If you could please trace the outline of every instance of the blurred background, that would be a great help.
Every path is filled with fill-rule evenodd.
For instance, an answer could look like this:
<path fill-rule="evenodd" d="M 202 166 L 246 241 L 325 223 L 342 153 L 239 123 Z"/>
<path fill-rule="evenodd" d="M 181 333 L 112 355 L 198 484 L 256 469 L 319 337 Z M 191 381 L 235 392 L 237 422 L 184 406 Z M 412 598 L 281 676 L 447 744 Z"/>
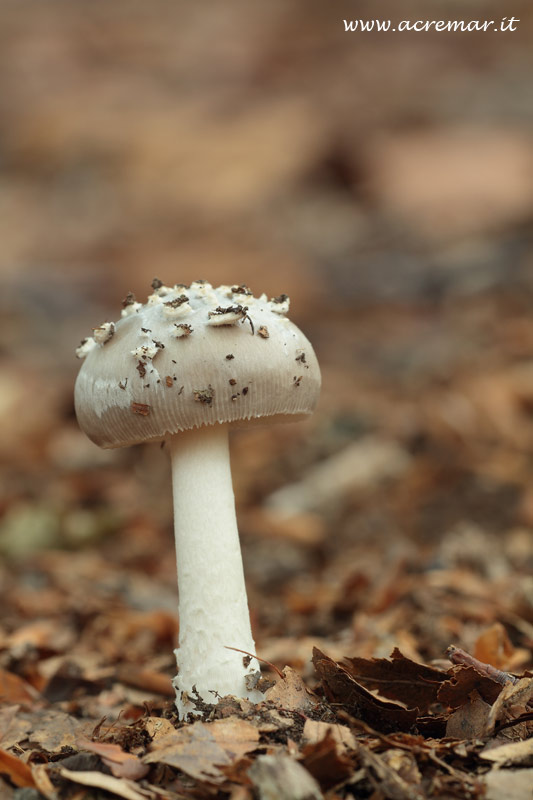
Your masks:
<path fill-rule="evenodd" d="M 73 349 L 103 320 L 116 320 L 127 290 L 143 302 L 156 275 L 167 282 L 247 283 L 256 294 L 291 295 L 291 317 L 313 342 L 324 374 L 319 411 L 306 423 L 236 433 L 232 445 L 236 497 L 255 634 L 261 656 L 307 673 L 313 642 L 333 655 L 387 656 L 395 645 L 413 659 L 439 659 L 452 641 L 507 669 L 530 665 L 533 642 L 533 107 L 531 94 L 533 9 L 526 0 L 406 3 L 399 14 L 397 2 L 274 0 L 267 3 L 97 2 L 6 0 L 0 7 L 0 242 L 0 664 L 42 689 L 65 664 L 85 680 L 99 670 L 128 666 L 120 701 L 146 689 L 134 668 L 171 675 L 177 616 L 169 467 L 166 452 L 155 446 L 101 452 L 78 431 L 71 394 L 78 366 Z M 506 14 L 520 19 L 515 33 L 345 33 L 343 19 L 499 19 Z"/>

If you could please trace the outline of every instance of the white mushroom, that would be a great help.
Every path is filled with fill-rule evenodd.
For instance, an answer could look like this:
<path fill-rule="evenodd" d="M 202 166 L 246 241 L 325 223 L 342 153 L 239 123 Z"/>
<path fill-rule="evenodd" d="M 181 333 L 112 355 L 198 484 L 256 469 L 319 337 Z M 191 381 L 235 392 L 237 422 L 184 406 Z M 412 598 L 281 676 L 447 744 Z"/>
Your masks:
<path fill-rule="evenodd" d="M 103 346 L 89 348 L 75 385 L 75 407 L 80 426 L 93 441 L 106 449 L 144 442 L 168 440 L 171 455 L 179 594 L 180 633 L 177 655 L 176 702 L 181 718 L 193 709 L 193 686 L 204 701 L 212 702 L 216 695 L 230 694 L 259 702 L 262 696 L 252 685 L 249 677 L 258 667 L 233 649 L 255 653 L 250 624 L 231 478 L 228 439 L 229 427 L 258 421 L 291 421 L 312 413 L 320 390 L 320 372 L 312 346 L 298 328 L 271 306 L 288 304 L 286 297 L 279 303 L 254 298 L 240 285 L 236 293 L 249 307 L 228 307 L 227 286 L 215 288 L 204 282 L 195 282 L 191 287 L 154 285 L 154 293 L 136 313 L 122 318 L 116 325 L 115 336 Z M 165 309 L 186 305 L 178 299 L 187 292 L 188 324 L 177 324 Z M 157 354 L 158 380 L 148 380 L 147 369 Z M 305 351 L 306 367 L 296 377 L 295 360 Z M 148 345 L 142 331 L 149 331 L 151 341 Z"/>

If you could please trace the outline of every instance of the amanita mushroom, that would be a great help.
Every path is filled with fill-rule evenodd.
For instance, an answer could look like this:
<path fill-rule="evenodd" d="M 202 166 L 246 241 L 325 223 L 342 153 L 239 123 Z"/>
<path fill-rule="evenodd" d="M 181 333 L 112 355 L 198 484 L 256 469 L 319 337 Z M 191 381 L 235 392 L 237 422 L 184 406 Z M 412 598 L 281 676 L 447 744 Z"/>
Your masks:
<path fill-rule="evenodd" d="M 176 703 L 181 717 L 194 708 L 190 698 L 196 692 L 204 701 L 213 702 L 214 694 L 261 700 L 251 677 L 258 668 L 235 649 L 255 654 L 248 610 L 229 461 L 228 432 L 233 425 L 295 420 L 312 413 L 320 391 L 320 371 L 313 349 L 301 331 L 286 318 L 290 300 L 284 295 L 269 301 L 265 295 L 255 298 L 246 286 L 212 286 L 204 281 L 166 287 L 156 278 L 146 304 L 142 305 L 129 293 L 123 304 L 122 318 L 116 323 L 104 323 L 76 351 L 84 359 L 75 386 L 75 408 L 80 427 L 99 447 L 114 448 L 150 441 L 168 441 L 171 456 L 179 595 L 179 646 L 177 650 Z"/>

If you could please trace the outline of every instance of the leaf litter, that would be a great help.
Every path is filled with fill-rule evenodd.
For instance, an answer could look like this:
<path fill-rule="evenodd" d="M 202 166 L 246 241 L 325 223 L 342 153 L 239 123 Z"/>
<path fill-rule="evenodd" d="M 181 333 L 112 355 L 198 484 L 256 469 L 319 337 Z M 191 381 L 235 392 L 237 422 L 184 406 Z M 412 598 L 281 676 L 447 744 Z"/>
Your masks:
<path fill-rule="evenodd" d="M 14 800 L 17 790 L 35 789 L 48 800 L 69 800 L 100 791 L 130 800 L 218 797 L 235 799 L 316 797 L 467 798 L 498 797 L 504 775 L 509 778 L 509 799 L 526 797 L 531 784 L 533 713 L 532 643 L 533 635 L 530 572 L 533 560 L 526 466 L 511 459 L 514 485 L 524 485 L 519 515 L 498 522 L 503 535 L 493 538 L 494 512 L 484 511 L 483 480 L 503 493 L 498 471 L 516 449 L 487 460 L 482 430 L 467 435 L 459 462 L 433 406 L 429 387 L 421 433 L 432 444 L 414 447 L 389 431 L 393 443 L 410 451 L 399 474 L 372 473 L 320 509 L 274 511 L 265 500 L 275 494 L 279 464 L 298 486 L 317 462 L 326 471 L 328 459 L 345 446 L 354 419 L 329 412 L 317 420 L 313 437 L 297 439 L 286 450 L 281 438 L 253 431 L 244 445 L 236 438 L 236 490 L 249 501 L 242 515 L 252 606 L 255 610 L 263 701 L 257 705 L 230 697 L 203 706 L 197 717 L 178 722 L 173 704 L 174 648 L 177 634 L 175 575 L 168 560 L 170 505 L 163 492 L 165 463 L 150 467 L 159 477 L 150 489 L 165 513 L 149 513 L 120 461 L 102 477 L 100 466 L 47 474 L 43 490 L 65 493 L 68 484 L 73 507 L 88 494 L 97 517 L 117 493 L 125 498 L 113 537 L 78 548 L 36 551 L 22 559 L 8 556 L 0 568 L 0 599 L 5 612 L 0 622 L 0 798 Z M 453 515 L 440 494 L 446 484 L 461 512 Z M 378 394 L 392 420 L 397 397 L 386 406 L 387 386 L 383 381 Z M 338 396 L 352 397 L 351 388 L 339 383 Z M 10 529 L 3 529 L 4 552 L 9 552 Z M 355 523 L 362 533 L 359 541 L 351 533 Z M 497 507 L 515 502 L 501 495 Z M 412 538 L 390 525 L 412 530 Z M 73 448 L 80 446 L 73 429 Z"/>

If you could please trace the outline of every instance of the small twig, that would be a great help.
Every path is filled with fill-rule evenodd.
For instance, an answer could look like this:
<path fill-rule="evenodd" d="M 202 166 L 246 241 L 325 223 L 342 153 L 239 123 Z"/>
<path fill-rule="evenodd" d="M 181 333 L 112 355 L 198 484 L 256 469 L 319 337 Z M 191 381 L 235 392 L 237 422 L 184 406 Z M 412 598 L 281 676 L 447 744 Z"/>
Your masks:
<path fill-rule="evenodd" d="M 280 676 L 280 678 L 284 679 L 283 673 L 273 664 L 265 659 L 258 656 L 252 653 L 236 648 L 228 646 L 225 646 L 225 649 L 227 649 L 242 653 L 263 663 L 267 665 Z"/>
<path fill-rule="evenodd" d="M 503 722 L 495 727 L 495 734 L 499 733 L 503 729 L 513 726 L 526 721 L 533 720 L 533 712 L 527 712 L 516 718 L 507 722 Z"/>
<path fill-rule="evenodd" d="M 453 665 L 472 666 L 478 673 L 495 681 L 503 686 L 509 683 L 517 683 L 519 679 L 510 673 L 502 671 L 489 664 L 480 661 L 465 651 L 452 645 L 446 649 L 446 655 Z"/>

